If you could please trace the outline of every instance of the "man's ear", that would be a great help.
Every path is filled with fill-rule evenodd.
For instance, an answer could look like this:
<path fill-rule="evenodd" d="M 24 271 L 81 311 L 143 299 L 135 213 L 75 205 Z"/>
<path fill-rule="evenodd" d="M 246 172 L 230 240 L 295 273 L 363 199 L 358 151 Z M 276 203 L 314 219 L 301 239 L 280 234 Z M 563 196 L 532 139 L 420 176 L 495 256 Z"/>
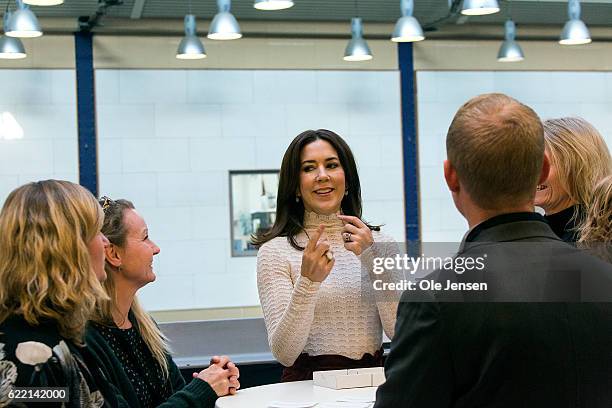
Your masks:
<path fill-rule="evenodd" d="M 112 243 L 106 247 L 105 250 L 105 257 L 107 262 L 111 265 L 116 268 L 120 267 L 122 263 L 121 256 L 118 251 L 118 248 Z"/>
<path fill-rule="evenodd" d="M 449 160 L 444 160 L 444 176 L 448 187 L 451 192 L 458 192 L 460 188 L 459 183 L 458 177 L 455 169 Z"/>
<path fill-rule="evenodd" d="M 547 180 L 550 170 L 550 160 L 547 153 L 545 153 L 544 156 L 541 173 L 539 179 L 538 184 L 542 184 L 543 183 Z"/>

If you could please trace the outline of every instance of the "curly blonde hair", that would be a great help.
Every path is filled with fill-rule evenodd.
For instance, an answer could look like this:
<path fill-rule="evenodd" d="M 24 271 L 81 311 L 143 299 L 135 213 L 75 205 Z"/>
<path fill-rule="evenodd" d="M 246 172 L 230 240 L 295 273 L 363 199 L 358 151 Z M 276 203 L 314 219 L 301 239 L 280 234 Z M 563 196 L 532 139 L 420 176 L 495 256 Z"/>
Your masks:
<path fill-rule="evenodd" d="M 590 205 L 585 215 L 584 220 L 579 226 L 580 238 L 579 243 L 581 247 L 592 249 L 595 255 L 599 256 L 608 262 L 612 262 L 612 223 L 612 175 L 609 175 L 600 181 L 593 190 L 593 197 Z"/>
<path fill-rule="evenodd" d="M 544 137 L 546 149 L 549 154 L 552 164 L 556 167 L 559 183 L 567 193 L 572 202 L 589 207 L 595 185 L 604 177 L 612 173 L 612 159 L 608 148 L 601 134 L 588 122 L 581 118 L 571 117 L 557 118 L 544 121 Z"/>
<path fill-rule="evenodd" d="M 20 315 L 33 327 L 44 321 L 53 321 L 57 325 L 60 335 L 82 345 L 86 325 L 94 309 L 98 297 L 106 297 L 91 265 L 88 244 L 100 230 L 103 222 L 103 211 L 91 193 L 81 186 L 67 181 L 47 180 L 27 184 L 16 189 L 9 194 L 0 213 L 0 323 L 12 315 Z"/>

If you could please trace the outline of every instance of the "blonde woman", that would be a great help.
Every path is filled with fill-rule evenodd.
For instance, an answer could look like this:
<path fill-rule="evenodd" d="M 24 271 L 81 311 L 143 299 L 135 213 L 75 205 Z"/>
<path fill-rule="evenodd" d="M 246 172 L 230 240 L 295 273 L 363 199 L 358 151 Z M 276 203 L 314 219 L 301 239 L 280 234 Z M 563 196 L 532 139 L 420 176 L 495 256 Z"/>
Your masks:
<path fill-rule="evenodd" d="M 550 170 L 548 179 L 537 188 L 535 204 L 545 210 L 545 217 L 556 234 L 566 242 L 574 242 L 578 240 L 578 231 L 577 227 L 581 222 L 593 196 L 593 188 L 604 177 L 612 173 L 612 160 L 606 143 L 598 131 L 589 123 L 583 119 L 567 117 L 556 119 L 551 119 L 544 122 L 545 146 L 545 153 L 550 163 Z"/>
<path fill-rule="evenodd" d="M 116 405 L 117 401 L 108 383 L 104 382 L 83 341 L 86 326 L 97 300 L 106 297 L 99 281 L 104 278 L 104 249 L 109 242 L 100 232 L 104 213 L 94 198 L 84 187 L 65 181 L 48 180 L 25 184 L 9 194 L 0 213 L 0 405 L 20 402 L 12 387 L 38 387 L 43 386 L 68 387 L 67 406 L 89 406 Z"/>
<path fill-rule="evenodd" d="M 593 254 L 612 264 L 612 174 L 598 183 L 593 192 L 593 199 L 585 215 L 584 220 L 579 229 L 580 233 L 579 246 L 591 249 Z"/>
<path fill-rule="evenodd" d="M 147 225 L 132 203 L 126 200 L 112 200 L 104 196 L 100 201 L 105 215 L 102 230 L 111 242 L 106 251 L 106 267 L 107 277 L 104 286 L 109 298 L 100 300 L 94 320 L 87 337 L 90 347 L 103 350 L 109 345 L 115 356 L 107 362 L 106 367 L 111 373 L 111 382 L 120 389 L 125 400 L 132 406 L 151 407 L 160 405 L 173 406 L 214 407 L 217 398 L 234 392 L 239 388 L 237 367 L 225 356 L 214 358 L 210 367 L 194 374 L 194 378 L 187 386 L 169 353 L 168 341 L 153 320 L 140 305 L 136 296 L 137 290 L 156 279 L 152 268 L 153 257 L 161 251 L 149 237 Z"/>

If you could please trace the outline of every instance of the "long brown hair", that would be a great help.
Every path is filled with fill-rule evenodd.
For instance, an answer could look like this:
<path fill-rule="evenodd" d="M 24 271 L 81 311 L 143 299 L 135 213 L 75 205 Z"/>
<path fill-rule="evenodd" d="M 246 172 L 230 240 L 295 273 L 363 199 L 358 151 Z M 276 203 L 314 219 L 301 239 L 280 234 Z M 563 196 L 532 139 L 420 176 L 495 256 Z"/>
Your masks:
<path fill-rule="evenodd" d="M 96 300 L 105 298 L 105 294 L 92 269 L 88 247 L 88 243 L 99 233 L 103 218 L 102 210 L 91 193 L 81 186 L 67 181 L 46 180 L 27 184 L 12 191 L 6 200 L 0 214 L 0 323 L 13 314 L 21 315 L 30 325 L 37 326 L 43 321 L 53 321 L 57 326 L 61 336 L 81 345 L 86 325 L 95 307 Z"/>
<path fill-rule="evenodd" d="M 348 144 L 337 134 L 329 130 L 321 129 L 317 130 L 307 130 L 295 137 L 288 147 L 283 158 L 280 171 L 276 210 L 276 219 L 272 228 L 267 232 L 255 234 L 252 238 L 252 244 L 258 247 L 278 236 L 286 237 L 291 246 L 298 250 L 305 249 L 298 245 L 295 237 L 303 228 L 303 221 L 305 209 L 302 200 L 295 200 L 296 193 L 299 189 L 301 166 L 300 154 L 305 146 L 317 140 L 323 140 L 329 143 L 336 151 L 342 167 L 345 173 L 345 183 L 347 194 L 342 200 L 341 205 L 342 213 L 362 218 L 362 204 L 360 183 L 357 168 L 354 157 Z M 379 230 L 378 226 L 368 226 L 372 229 Z"/>
<path fill-rule="evenodd" d="M 135 296 L 130 309 L 136 321 L 136 328 L 157 362 L 166 378 L 169 374 L 167 355 L 170 350 L 167 337 L 163 334 L 148 313 L 144 310 Z M 99 200 L 104 210 L 104 220 L 102 231 L 112 245 L 122 248 L 126 245 L 127 228 L 124 219 L 126 211 L 135 209 L 133 203 L 125 199 L 111 200 L 105 197 Z M 100 301 L 93 320 L 99 324 L 109 326 L 115 326 L 113 318 L 113 310 L 116 310 L 117 300 L 117 291 L 114 279 L 117 270 L 106 261 L 105 267 L 107 274 L 107 278 L 104 283 L 104 287 L 109 298 Z"/>

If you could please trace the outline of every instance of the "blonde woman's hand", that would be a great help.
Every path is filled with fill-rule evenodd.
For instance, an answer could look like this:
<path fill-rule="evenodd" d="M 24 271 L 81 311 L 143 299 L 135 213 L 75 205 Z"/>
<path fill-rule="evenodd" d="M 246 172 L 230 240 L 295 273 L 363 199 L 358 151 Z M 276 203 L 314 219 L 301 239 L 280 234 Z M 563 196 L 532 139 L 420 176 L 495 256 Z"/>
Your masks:
<path fill-rule="evenodd" d="M 321 224 L 310 239 L 303 252 L 301 268 L 301 275 L 309 279 L 314 282 L 321 282 L 325 280 L 331 271 L 335 262 L 328 243 L 324 242 L 318 242 L 325 227 Z"/>
<path fill-rule="evenodd" d="M 231 362 L 227 356 L 214 356 L 211 360 L 211 364 L 207 369 L 203 370 L 198 373 L 194 373 L 193 376 L 207 382 L 219 397 L 230 394 L 234 395 L 240 387 L 239 379 L 239 371 L 233 362 Z"/>
<path fill-rule="evenodd" d="M 237 366 L 232 362 L 228 356 L 225 355 L 221 356 L 213 356 L 210 361 L 210 364 L 216 364 L 220 366 L 225 369 L 229 369 L 229 379 L 230 383 L 229 394 L 234 395 L 240 387 L 240 383 L 238 382 L 239 374 L 239 370 Z"/>
<path fill-rule="evenodd" d="M 360 219 L 358 217 L 345 215 L 338 215 L 338 218 L 345 223 L 342 234 L 344 242 L 344 247 L 358 256 L 371 246 L 374 242 L 372 233 L 369 227 Z"/>

